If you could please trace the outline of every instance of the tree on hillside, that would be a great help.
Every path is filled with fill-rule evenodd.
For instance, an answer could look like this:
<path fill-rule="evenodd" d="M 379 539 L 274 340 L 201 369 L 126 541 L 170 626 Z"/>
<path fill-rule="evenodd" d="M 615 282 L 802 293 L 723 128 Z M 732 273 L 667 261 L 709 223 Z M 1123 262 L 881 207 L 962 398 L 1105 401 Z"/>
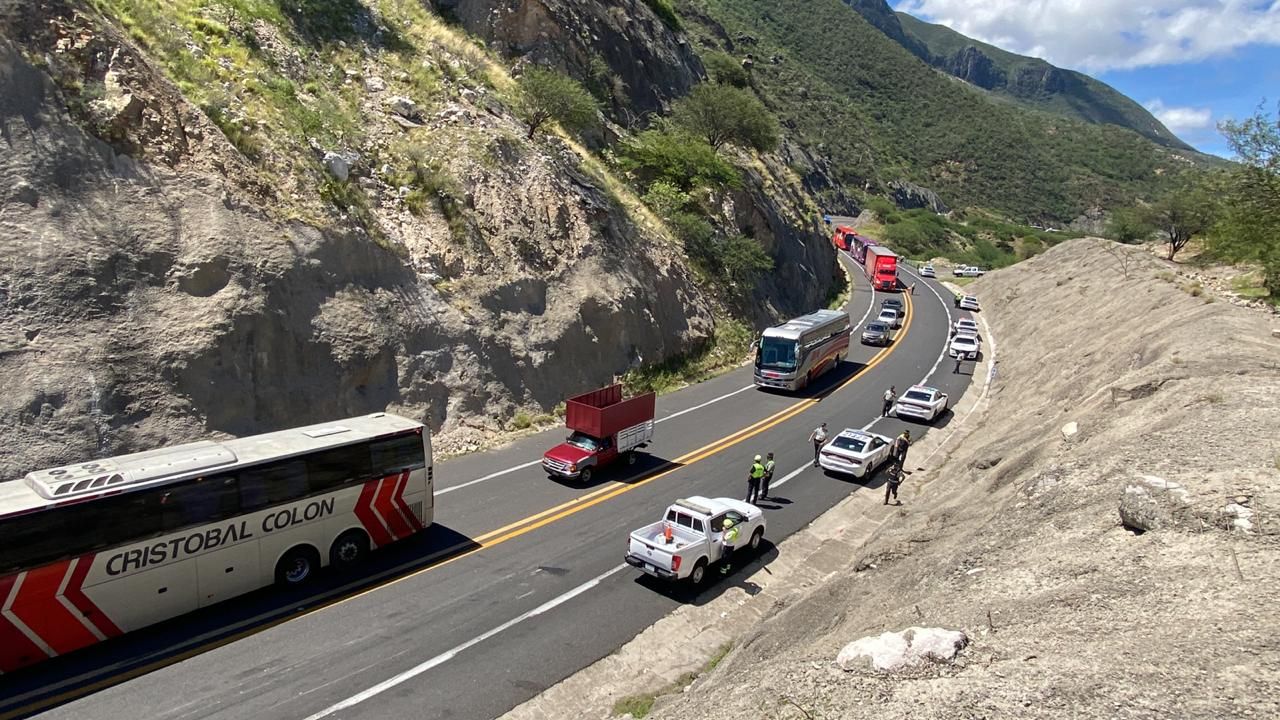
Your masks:
<path fill-rule="evenodd" d="M 741 88 L 747 88 L 750 84 L 750 78 L 742 63 L 726 53 L 713 51 L 703 55 L 703 62 L 711 78 L 716 82 Z"/>
<path fill-rule="evenodd" d="M 1205 188 L 1198 185 L 1184 184 L 1147 208 L 1144 214 L 1145 220 L 1164 233 L 1168 247 L 1168 259 L 1172 260 L 1193 238 L 1207 232 L 1213 224 L 1216 210 L 1213 200 Z"/>
<path fill-rule="evenodd" d="M 1123 208 L 1113 212 L 1107 223 L 1106 230 L 1106 235 L 1112 239 L 1125 244 L 1134 244 L 1148 241 L 1156 230 L 1144 209 L 1132 208 Z"/>
<path fill-rule="evenodd" d="M 528 137 L 532 138 L 548 121 L 555 120 L 567 130 L 576 131 L 589 127 L 597 120 L 598 105 L 589 92 L 575 80 L 557 71 L 539 67 L 531 67 L 524 72 L 519 82 L 519 94 L 514 105 L 515 112 L 529 127 Z"/>
<path fill-rule="evenodd" d="M 674 123 L 683 130 L 706 140 L 709 145 L 717 150 L 728 144 L 764 151 L 775 150 L 779 141 L 779 123 L 758 98 L 750 91 L 728 85 L 703 83 L 694 87 L 690 94 L 677 103 L 672 116 Z"/>
<path fill-rule="evenodd" d="M 1226 259 L 1235 261 L 1258 262 L 1263 266 L 1263 283 L 1272 298 L 1280 298 L 1280 107 L 1275 120 L 1268 118 L 1260 107 L 1254 116 L 1242 122 L 1227 121 L 1220 125 L 1220 129 L 1242 164 L 1226 172 L 1217 183 L 1223 202 L 1222 212 L 1210 235 L 1210 248 Z"/>

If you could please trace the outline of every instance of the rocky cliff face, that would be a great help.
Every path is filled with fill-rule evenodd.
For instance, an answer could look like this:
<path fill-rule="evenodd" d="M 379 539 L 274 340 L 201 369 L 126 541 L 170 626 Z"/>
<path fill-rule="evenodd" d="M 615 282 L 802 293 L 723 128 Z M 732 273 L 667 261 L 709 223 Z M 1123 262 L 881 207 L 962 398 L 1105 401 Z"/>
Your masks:
<path fill-rule="evenodd" d="M 596 89 L 598 95 L 607 95 L 616 118 L 629 123 L 653 112 L 661 112 L 670 101 L 684 95 L 704 74 L 700 60 L 686 41 L 659 18 L 644 0 L 624 0 L 607 4 L 585 0 L 433 0 L 440 9 L 453 15 L 461 25 L 507 56 L 557 66 Z"/>
<path fill-rule="evenodd" d="M 386 108 L 399 105 L 369 79 L 362 84 L 363 137 L 343 150 L 350 183 L 324 186 L 364 195 L 347 216 L 313 216 L 304 205 L 291 221 L 277 206 L 313 178 L 300 172 L 275 188 L 263 181 L 263 163 L 252 163 L 138 51 L 95 14 L 72 4 L 52 2 L 0 18 L 0 170 L 13 188 L 0 197 L 0 377 L 10 390 L 0 402 L 0 419 L 12 437 L 0 454 L 0 477 L 95 455 L 126 452 L 218 432 L 247 433 L 385 409 L 427 421 L 455 449 L 474 444 L 501 427 L 516 407 L 550 408 L 569 391 L 600 384 L 639 362 L 655 361 L 701 348 L 713 331 L 709 306 L 670 239 L 577 152 L 556 138 L 527 143 L 520 125 L 480 89 L 455 93 L 451 101 L 415 109 L 412 121 Z M 441 180 L 415 213 L 409 191 L 385 163 L 404 134 L 433 151 L 421 161 Z M 365 69 L 376 69 L 378 51 L 370 50 Z"/>

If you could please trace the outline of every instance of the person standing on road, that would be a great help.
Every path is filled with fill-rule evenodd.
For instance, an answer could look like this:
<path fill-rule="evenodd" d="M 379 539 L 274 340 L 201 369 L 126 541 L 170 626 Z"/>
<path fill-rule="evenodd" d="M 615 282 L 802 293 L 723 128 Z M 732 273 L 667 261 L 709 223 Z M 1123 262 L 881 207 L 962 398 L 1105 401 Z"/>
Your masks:
<path fill-rule="evenodd" d="M 915 292 L 916 285 L 915 283 L 911 283 L 909 287 L 909 294 L 913 296 L 914 296 Z"/>
<path fill-rule="evenodd" d="M 730 572 L 732 555 L 734 551 L 734 546 L 739 536 L 740 531 L 735 522 L 730 518 L 725 518 L 723 527 L 722 544 L 723 549 L 721 557 L 721 574 L 726 575 Z"/>
<path fill-rule="evenodd" d="M 775 464 L 773 452 L 768 452 L 764 464 L 764 471 L 759 498 L 765 501 L 769 499 L 770 486 L 773 479 Z"/>
<path fill-rule="evenodd" d="M 883 394 L 882 413 L 882 417 L 887 417 L 891 408 L 896 400 L 896 386 L 892 386 Z"/>
<path fill-rule="evenodd" d="M 960 373 L 963 360 L 963 355 L 959 352 L 956 356 L 956 360 L 954 369 L 952 374 L 958 374 Z"/>
<path fill-rule="evenodd" d="M 895 440 L 891 448 L 891 456 L 896 459 L 900 469 L 900 473 L 905 466 L 907 452 L 911 444 L 911 442 L 909 430 L 904 430 Z"/>
<path fill-rule="evenodd" d="M 749 472 L 746 502 L 756 504 L 759 499 L 761 482 L 765 475 L 765 468 L 761 461 L 761 455 L 756 455 Z"/>
<path fill-rule="evenodd" d="M 823 422 L 810 434 L 809 439 L 813 444 L 814 452 L 814 456 L 813 467 L 819 467 L 819 454 L 822 446 L 825 442 L 827 438 L 827 423 Z"/>

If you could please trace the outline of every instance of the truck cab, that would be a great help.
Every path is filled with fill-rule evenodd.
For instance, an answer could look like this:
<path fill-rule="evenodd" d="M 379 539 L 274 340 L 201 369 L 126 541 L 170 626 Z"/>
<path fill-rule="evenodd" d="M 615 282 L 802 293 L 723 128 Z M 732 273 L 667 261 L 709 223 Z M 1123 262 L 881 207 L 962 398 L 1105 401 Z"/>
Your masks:
<path fill-rule="evenodd" d="M 624 456 L 629 463 L 635 460 L 634 452 L 647 446 L 653 437 L 656 396 L 650 393 L 623 400 L 621 384 L 578 395 L 566 401 L 566 425 L 572 431 L 565 441 L 545 452 L 542 462 L 545 471 L 553 477 L 589 482 L 597 470 L 606 467 Z"/>

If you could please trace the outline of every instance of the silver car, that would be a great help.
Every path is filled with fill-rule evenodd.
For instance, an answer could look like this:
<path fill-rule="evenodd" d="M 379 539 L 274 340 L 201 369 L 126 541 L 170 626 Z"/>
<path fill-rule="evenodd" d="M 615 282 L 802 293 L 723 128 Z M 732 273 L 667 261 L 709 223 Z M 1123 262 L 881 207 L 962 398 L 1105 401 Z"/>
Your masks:
<path fill-rule="evenodd" d="M 892 328 L 900 327 L 901 323 L 901 315 L 897 310 L 890 307 L 882 308 L 876 319 L 876 322 L 885 324 Z"/>
<path fill-rule="evenodd" d="M 892 330 L 888 324 L 879 321 L 870 323 L 864 327 L 861 336 L 861 343 L 865 345 L 872 345 L 885 346 L 889 345 L 892 340 Z"/>

